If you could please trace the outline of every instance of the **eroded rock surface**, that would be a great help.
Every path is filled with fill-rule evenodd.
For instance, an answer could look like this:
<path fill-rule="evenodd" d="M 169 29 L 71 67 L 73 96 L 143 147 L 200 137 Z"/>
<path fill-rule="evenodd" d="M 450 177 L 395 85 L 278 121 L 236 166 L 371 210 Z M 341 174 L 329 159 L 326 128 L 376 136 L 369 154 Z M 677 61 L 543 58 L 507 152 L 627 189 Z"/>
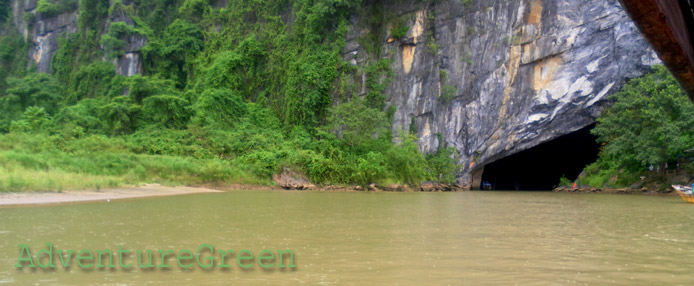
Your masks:
<path fill-rule="evenodd" d="M 616 0 L 568 0 L 474 1 L 452 0 L 427 3 L 412 0 L 385 5 L 385 11 L 392 11 L 409 26 L 408 35 L 401 39 L 384 38 L 383 56 L 390 59 L 395 76 L 387 89 L 388 103 L 397 107 L 392 128 L 395 135 L 401 130 L 410 130 L 411 121 L 415 126 L 422 152 L 433 152 L 441 146 L 454 146 L 461 154 L 460 162 L 463 166 L 458 182 L 469 186 L 474 172 L 491 162 L 585 127 L 593 123 L 605 105 L 607 96 L 619 90 L 626 80 L 644 74 L 658 59 Z M 358 42 L 365 30 L 360 28 L 359 17 L 353 19 L 344 54 L 354 65 L 363 65 L 368 55 Z"/>
<path fill-rule="evenodd" d="M 486 164 L 590 125 L 605 106 L 607 96 L 621 88 L 627 79 L 640 76 L 659 61 L 616 0 L 447 0 L 435 1 L 404 0 L 400 1 L 365 1 L 365 5 L 379 5 L 409 28 L 405 37 L 396 39 L 387 34 L 383 36 L 380 56 L 392 60 L 393 77 L 386 91 L 388 104 L 396 107 L 392 129 L 394 134 L 414 127 L 421 152 L 433 152 L 442 146 L 453 146 L 459 151 L 462 170 L 458 177 L 458 184 L 470 186 L 473 173 L 478 173 Z M 45 19 L 38 16 L 29 30 L 23 21 L 25 13 L 35 14 L 37 0 L 12 0 L 14 25 L 32 42 L 31 58 L 40 72 L 50 72 L 50 60 L 57 49 L 60 36 L 77 30 L 78 9 Z M 365 34 L 372 33 L 364 24 L 366 15 L 353 15 L 343 57 L 355 66 L 362 67 L 375 60 L 360 44 Z M 125 54 L 114 61 L 119 74 L 130 76 L 142 72 L 142 61 L 138 50 L 147 43 L 141 36 L 130 36 L 126 41 Z M 358 94 L 366 94 L 364 73 L 353 80 Z M 111 14 L 109 22 L 133 20 Z M 213 1 L 214 7 L 224 7 L 227 1 Z"/>

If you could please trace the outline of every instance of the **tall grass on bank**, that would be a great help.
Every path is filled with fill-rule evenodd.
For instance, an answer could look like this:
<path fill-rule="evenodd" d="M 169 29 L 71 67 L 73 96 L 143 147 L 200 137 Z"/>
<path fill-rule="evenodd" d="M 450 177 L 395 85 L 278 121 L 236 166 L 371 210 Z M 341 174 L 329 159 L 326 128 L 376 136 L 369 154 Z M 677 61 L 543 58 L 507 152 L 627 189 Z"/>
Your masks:
<path fill-rule="evenodd" d="M 0 166 L 0 192 L 18 192 L 41 191 L 59 191 L 75 189 L 76 190 L 99 190 L 103 188 L 109 188 L 121 186 L 126 184 L 123 178 L 112 176 L 93 175 L 81 173 L 74 173 L 57 170 L 51 170 L 45 171 L 28 169 L 21 167 L 9 169 Z"/>
<path fill-rule="evenodd" d="M 0 191 L 5 192 L 36 191 L 57 191 L 73 189 L 96 189 L 148 183 L 158 183 L 166 185 L 191 185 L 216 182 L 251 184 L 269 184 L 269 180 L 264 180 L 246 172 L 234 162 L 220 159 L 199 159 L 188 157 L 136 154 L 130 152 L 122 145 L 120 140 L 103 137 L 68 141 L 54 140 L 52 136 L 20 134 L 0 135 Z M 67 144 L 63 147 L 52 143 Z"/>

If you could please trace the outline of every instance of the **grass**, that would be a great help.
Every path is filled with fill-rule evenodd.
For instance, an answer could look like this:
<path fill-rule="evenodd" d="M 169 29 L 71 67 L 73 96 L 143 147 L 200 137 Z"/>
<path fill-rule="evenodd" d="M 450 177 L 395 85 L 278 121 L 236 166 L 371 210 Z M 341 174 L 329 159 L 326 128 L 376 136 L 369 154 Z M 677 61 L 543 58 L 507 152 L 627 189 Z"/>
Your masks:
<path fill-rule="evenodd" d="M 44 171 L 27 169 L 21 167 L 10 169 L 0 167 L 0 192 L 20 192 L 43 191 L 59 191 L 75 189 L 78 190 L 99 190 L 102 188 L 109 188 L 122 186 L 127 184 L 123 178 L 114 176 L 93 175 L 80 173 L 73 173 L 56 170 Z"/>
<path fill-rule="evenodd" d="M 199 159 L 188 157 L 136 154 L 121 146 L 118 140 L 89 138 L 64 142 L 51 136 L 43 136 L 19 134 L 0 135 L 0 192 L 56 191 L 82 189 L 97 189 L 148 183 L 157 183 L 165 185 L 193 185 L 209 183 L 226 183 L 268 185 L 271 181 L 256 176 L 235 161 L 216 159 Z"/>

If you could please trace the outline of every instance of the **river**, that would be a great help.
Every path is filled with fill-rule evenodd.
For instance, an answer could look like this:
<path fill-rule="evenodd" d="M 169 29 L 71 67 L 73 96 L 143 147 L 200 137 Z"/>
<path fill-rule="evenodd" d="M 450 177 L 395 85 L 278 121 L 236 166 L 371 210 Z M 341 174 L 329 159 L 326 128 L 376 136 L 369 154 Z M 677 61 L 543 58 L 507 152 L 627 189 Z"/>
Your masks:
<path fill-rule="evenodd" d="M 393 193 L 375 193 L 239 191 L 95 203 L 0 209 L 0 242 L 0 283 L 67 285 L 153 285 L 192 284 L 289 285 L 304 283 L 310 285 L 660 285 L 692 285 L 694 281 L 694 206 L 673 197 L 527 192 Z M 204 269 L 197 265 L 186 271 L 176 265 L 176 258 L 168 259 L 173 268 L 152 270 L 112 268 L 83 268 L 72 266 L 66 271 L 55 257 L 55 269 L 16 268 L 22 244 L 28 245 L 32 255 L 47 247 L 47 242 L 57 249 L 118 250 L 119 246 L 133 250 L 196 249 L 202 244 L 211 244 L 218 248 L 239 251 L 246 248 L 257 255 L 260 250 L 292 250 L 295 268 L 265 268 L 255 265 L 247 269 L 239 267 L 234 258 L 230 268 Z"/>

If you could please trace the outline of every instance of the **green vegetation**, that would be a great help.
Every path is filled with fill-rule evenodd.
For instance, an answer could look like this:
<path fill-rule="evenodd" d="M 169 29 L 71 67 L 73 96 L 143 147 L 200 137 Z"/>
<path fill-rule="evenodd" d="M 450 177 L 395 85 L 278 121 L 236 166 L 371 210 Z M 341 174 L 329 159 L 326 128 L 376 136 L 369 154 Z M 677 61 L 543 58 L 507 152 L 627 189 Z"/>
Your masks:
<path fill-rule="evenodd" d="M 559 182 L 557 186 L 558 187 L 569 187 L 573 186 L 573 182 L 568 179 L 565 175 L 562 175 L 560 178 Z"/>
<path fill-rule="evenodd" d="M 613 95 L 614 104 L 604 111 L 592 133 L 598 136 L 598 141 L 603 144 L 602 150 L 598 161 L 586 167 L 579 181 L 595 187 L 609 186 L 614 187 L 625 187 L 639 180 L 640 175 L 651 177 L 664 183 L 666 165 L 675 166 L 686 158 L 686 152 L 694 147 L 694 105 L 681 90 L 674 79 L 664 67 L 656 65 L 652 73 L 630 81 L 621 91 Z M 662 172 L 648 172 L 650 166 Z"/>
<path fill-rule="evenodd" d="M 78 0 L 59 0 L 55 1 L 47 0 L 38 0 L 36 10 L 37 12 L 49 17 L 52 16 L 57 15 L 64 12 L 73 10 L 76 6 Z"/>
<path fill-rule="evenodd" d="M 474 63 L 474 62 L 470 53 L 466 51 L 465 55 L 461 58 L 461 61 L 469 65 L 473 65 Z"/>
<path fill-rule="evenodd" d="M 330 0 L 259 1 L 229 0 L 226 8 L 215 9 L 205 0 L 140 0 L 128 6 L 119 1 L 92 1 L 80 0 L 79 32 L 63 36 L 51 63 L 53 74 L 26 72 L 26 45 L 18 34 L 3 36 L 0 47 L 3 84 L 0 91 L 0 191 L 113 187 L 124 184 L 154 183 L 171 184 L 236 183 L 270 184 L 272 175 L 286 166 L 304 173 L 316 184 L 361 184 L 394 182 L 413 184 L 428 180 L 451 182 L 455 179 L 457 155 L 453 149 L 443 147 L 428 157 L 419 152 L 414 137 L 405 130 L 396 135 L 390 129 L 395 107 L 387 105 L 384 93 L 392 74 L 390 62 L 373 53 L 369 64 L 361 68 L 353 67 L 341 57 L 348 16 L 362 7 L 358 1 Z M 141 50 L 144 74 L 128 77 L 117 75 L 111 60 L 123 56 L 127 37 L 145 37 L 147 43 Z M 354 94 L 349 83 L 366 75 L 368 92 L 363 98 Z M 47 13 L 57 7 L 77 1 L 42 1 Z M 133 21 L 107 23 L 108 16 L 113 14 Z M 375 17 L 373 24 L 385 28 L 385 19 Z"/>
<path fill-rule="evenodd" d="M 30 134 L 15 132 L 1 136 L 0 146 L 0 191 L 54 191 L 58 190 L 113 187 L 125 184 L 155 183 L 170 184 L 195 184 L 214 181 L 227 181 L 260 184 L 267 183 L 267 180 L 259 179 L 233 162 L 216 158 L 199 159 L 191 157 L 136 154 L 136 139 L 128 138 L 111 138 L 101 135 L 92 135 L 81 138 L 64 138 L 60 135 Z"/>
<path fill-rule="evenodd" d="M 12 17 L 10 3 L 9 1 L 3 1 L 0 4 L 0 97 L 3 97 L 7 88 L 6 78 L 12 76 L 21 76 L 25 73 L 26 69 L 27 48 L 28 46 L 21 35 L 17 30 L 12 28 L 11 17 Z"/>
<path fill-rule="evenodd" d="M 429 37 L 427 41 L 427 47 L 429 52 L 436 57 L 438 56 L 438 51 L 440 47 L 433 36 L 434 35 L 430 36 Z"/>
<path fill-rule="evenodd" d="M 458 151 L 452 147 L 443 147 L 438 149 L 435 153 L 429 154 L 426 159 L 430 168 L 429 172 L 432 174 L 439 174 L 432 179 L 442 182 L 453 182 L 457 174 L 461 168 L 456 163 L 459 158 Z M 437 134 L 439 144 L 443 144 L 443 138 L 441 134 Z"/>
<path fill-rule="evenodd" d="M 10 17 L 11 11 L 10 2 L 8 1 L 2 1 L 2 3 L 0 3 L 0 25 L 4 24 Z"/>
<path fill-rule="evenodd" d="M 439 73 L 440 84 L 441 88 L 440 95 L 440 99 L 444 102 L 448 103 L 454 99 L 458 96 L 457 94 L 458 92 L 456 87 L 449 83 L 449 78 L 448 74 L 446 70 L 441 69 Z"/>
<path fill-rule="evenodd" d="M 392 32 L 392 36 L 395 38 L 401 38 L 406 36 L 408 31 L 409 31 L 409 27 L 404 25 L 394 28 Z"/>

